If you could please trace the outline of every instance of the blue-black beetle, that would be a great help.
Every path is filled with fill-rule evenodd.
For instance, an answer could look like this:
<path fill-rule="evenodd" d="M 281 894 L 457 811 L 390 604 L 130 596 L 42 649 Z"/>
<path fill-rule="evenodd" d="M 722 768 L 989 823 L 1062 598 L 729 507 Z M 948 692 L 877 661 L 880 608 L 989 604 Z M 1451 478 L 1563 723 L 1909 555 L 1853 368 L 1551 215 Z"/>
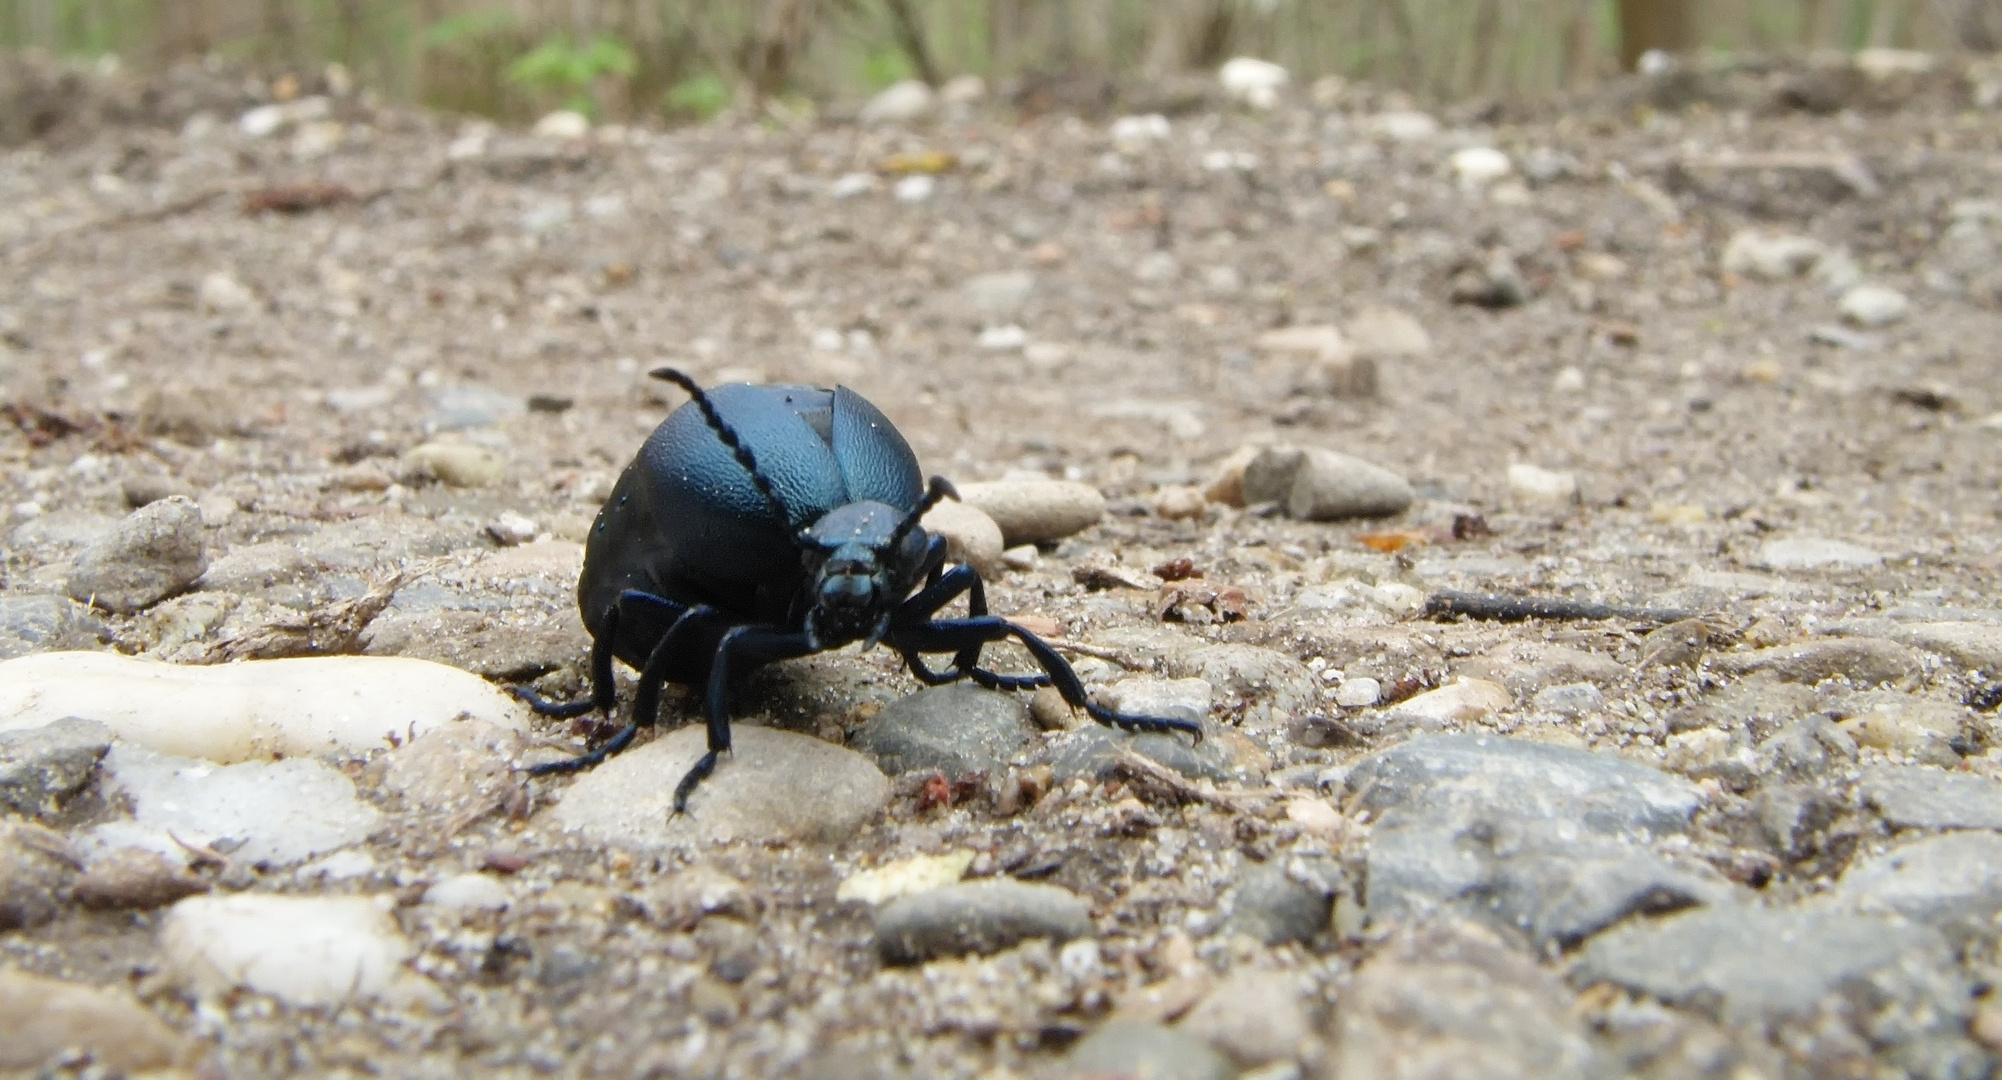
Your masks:
<path fill-rule="evenodd" d="M 728 384 L 706 391 L 679 371 L 664 367 L 650 374 L 684 388 L 692 398 L 657 427 L 619 479 L 592 527 L 578 589 L 582 619 L 593 638 L 590 698 L 554 703 L 517 687 L 516 693 L 541 714 L 564 717 L 617 709 L 613 657 L 639 670 L 632 719 L 607 742 L 581 757 L 532 768 L 538 774 L 588 768 L 630 744 L 640 726 L 655 723 L 663 682 L 706 686 L 708 749 L 675 788 L 676 812 L 731 744 L 726 696 L 731 678 L 764 664 L 864 641 L 896 648 L 916 677 L 931 686 L 969 677 L 991 689 L 1051 686 L 1097 721 L 1136 730 L 1201 732 L 1191 720 L 1118 714 L 1091 702 L 1073 669 L 1052 646 L 1024 628 L 987 612 L 982 580 L 968 565 L 945 566 L 946 542 L 927 534 L 918 521 L 937 501 L 957 494 L 940 476 L 924 485 L 914 453 L 877 407 L 848 389 Z M 1046 674 L 1005 676 L 977 666 L 983 645 L 1011 637 L 1023 644 Z M 920 658 L 922 653 L 952 653 L 953 667 L 935 672 Z M 968 618 L 938 618 L 940 609 L 966 594 Z"/>

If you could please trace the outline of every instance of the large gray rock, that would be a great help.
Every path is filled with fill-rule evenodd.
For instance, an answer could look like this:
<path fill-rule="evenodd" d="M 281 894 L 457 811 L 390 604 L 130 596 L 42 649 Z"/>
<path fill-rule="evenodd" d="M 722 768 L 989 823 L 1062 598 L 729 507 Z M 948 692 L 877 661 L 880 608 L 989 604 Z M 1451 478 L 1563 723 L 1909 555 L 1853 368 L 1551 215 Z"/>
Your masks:
<path fill-rule="evenodd" d="M 70 717 L 36 728 L 0 733 L 0 807 L 28 816 L 38 816 L 56 811 L 62 801 L 88 783 L 112 743 L 111 729 L 96 721 Z"/>
<path fill-rule="evenodd" d="M 1059 943 L 1090 935 L 1094 931 L 1088 902 L 1060 886 L 1003 879 L 959 883 L 925 891 L 893 901 L 877 912 L 875 941 L 884 962 L 894 964 L 919 963 L 939 957 L 996 952 L 1027 940 L 1045 938 Z"/>
<path fill-rule="evenodd" d="M 566 788 L 552 813 L 557 824 L 597 842 L 636 850 L 706 846 L 718 842 L 838 842 L 851 836 L 888 803 L 889 781 L 865 755 L 808 736 L 743 723 L 733 727 L 733 750 L 691 795 L 688 813 L 673 813 L 675 784 L 706 750 L 706 730 L 692 724 L 613 758 L 579 776 Z"/>
<path fill-rule="evenodd" d="M 890 704 L 853 734 L 850 747 L 872 756 L 886 775 L 896 775 L 912 771 L 941 772 L 952 778 L 997 769 L 1036 734 L 1022 696 L 962 683 L 922 690 Z"/>
<path fill-rule="evenodd" d="M 1867 912 L 1891 913 L 1938 928 L 1953 938 L 1994 935 L 1994 917 L 2002 911 L 2002 834 L 1980 831 L 1930 836 L 1852 863 L 1827 898 L 1828 903 Z"/>
<path fill-rule="evenodd" d="M 108 533 L 91 542 L 77 556 L 66 587 L 72 598 L 115 613 L 131 614 L 187 588 L 207 570 L 207 560 L 201 513 L 195 502 L 183 496 L 171 496 L 134 511 Z"/>
<path fill-rule="evenodd" d="M 1226 925 L 1227 932 L 1246 934 L 1270 946 L 1311 939 L 1329 926 L 1335 895 L 1348 889 L 1344 873 L 1332 860 L 1313 858 L 1293 858 L 1261 864 L 1243 872 L 1235 888 Z"/>
<path fill-rule="evenodd" d="M 1895 829 L 1946 829 L 1965 828 L 2002 829 L 2002 785 L 1984 776 L 1915 766 L 1888 765 L 1867 769 L 1858 785 L 1860 795 Z"/>
<path fill-rule="evenodd" d="M 1612 1075 L 1572 1007 L 1572 995 L 1533 961 L 1472 926 L 1435 925 L 1401 938 L 1363 965 L 1340 996 L 1329 1034 L 1333 1049 L 1326 1076 L 1343 1080 L 1382 1077 L 1424 1077 L 1428 1080 L 1585 1080 Z"/>
<path fill-rule="evenodd" d="M 70 650 L 95 647 L 104 638 L 105 628 L 89 609 L 65 597 L 47 594 L 0 594 L 0 661 L 38 652 Z"/>
<path fill-rule="evenodd" d="M 1703 1013 L 1750 1032 L 1771 1033 L 1791 1027 L 1816 1033 L 1799 1044 L 1809 1053 L 1844 1054 L 1842 1047 L 1873 1044 L 1908 1075 L 1954 1077 L 1987 1075 L 1982 1054 L 1963 1034 L 1973 1010 L 1973 997 L 1946 938 L 1936 929 L 1892 917 L 1833 910 L 1776 910 L 1733 906 L 1703 909 L 1606 933 L 1586 946 L 1572 975 L 1578 985 L 1605 982 Z M 1852 1028 L 1849 1038 L 1829 1037 L 1819 1027 L 1844 1022 Z M 1826 1075 L 1835 1063 L 1808 1060 L 1803 1075 Z"/>
<path fill-rule="evenodd" d="M 62 835 L 39 825 L 0 820 L 0 932 L 39 925 L 56 918 L 67 900 L 69 891 L 79 867 Z"/>

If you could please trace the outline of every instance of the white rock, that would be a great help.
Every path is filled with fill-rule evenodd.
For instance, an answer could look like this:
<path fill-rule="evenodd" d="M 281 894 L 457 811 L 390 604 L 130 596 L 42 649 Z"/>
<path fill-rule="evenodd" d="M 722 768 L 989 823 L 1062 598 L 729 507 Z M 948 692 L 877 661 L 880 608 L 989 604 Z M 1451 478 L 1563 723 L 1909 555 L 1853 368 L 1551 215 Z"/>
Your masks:
<path fill-rule="evenodd" d="M 213 272 L 204 276 L 198 288 L 198 299 L 204 310 L 216 313 L 227 313 L 245 311 L 255 307 L 257 300 L 255 293 L 225 272 Z"/>
<path fill-rule="evenodd" d="M 1909 311 L 1909 302 L 1901 292 L 1885 286 L 1864 284 L 1849 289 L 1839 300 L 1839 310 L 1846 319 L 1862 327 L 1875 328 L 1885 326 L 1903 319 Z"/>
<path fill-rule="evenodd" d="M 1873 550 L 1846 542 L 1814 537 L 1795 537 L 1769 541 L 1761 546 L 1754 560 L 1755 565 L 1768 570 L 1802 570 L 1828 568 L 1857 569 L 1878 566 L 1883 562 L 1883 555 Z"/>
<path fill-rule="evenodd" d="M 332 1006 L 421 986 L 402 966 L 414 951 L 391 916 L 393 897 L 316 898 L 243 893 L 224 896 L 196 896 L 181 901 L 168 911 L 159 938 L 168 971 L 204 997 L 219 996 L 239 987 L 267 994 L 296 1007 Z"/>
<path fill-rule="evenodd" d="M 231 857 L 253 865 L 285 866 L 363 841 L 380 825 L 381 814 L 358 799 L 353 782 L 344 773 L 309 758 L 222 765 L 203 760 L 162 754 L 117 743 L 103 760 L 108 789 L 132 806 L 132 819 L 112 822 L 92 834 L 91 844 L 108 850 L 137 845 L 177 859 L 185 854 L 177 840 L 206 846 L 225 841 Z"/>
<path fill-rule="evenodd" d="M 1545 469 L 1528 463 L 1517 463 L 1509 466 L 1507 473 L 1508 486 L 1512 495 L 1525 501 L 1555 503 L 1573 503 L 1579 499 L 1579 488 L 1575 473 Z"/>
<path fill-rule="evenodd" d="M 1336 690 L 1335 697 L 1336 704 L 1345 708 L 1357 708 L 1373 706 L 1381 699 L 1381 685 L 1379 680 L 1367 676 L 1343 680 Z"/>
<path fill-rule="evenodd" d="M 1123 153 L 1135 154 L 1154 144 L 1166 141 L 1171 136 L 1171 125 L 1167 118 L 1160 114 L 1146 114 L 1120 117 L 1113 122 L 1110 129 L 1111 138 L 1116 148 Z"/>
<path fill-rule="evenodd" d="M 998 319 L 1015 314 L 1026 304 L 1035 291 L 1035 274 L 1024 269 L 981 274 L 967 280 L 960 290 L 968 303 L 983 315 Z"/>
<path fill-rule="evenodd" d="M 1136 280 L 1149 284 L 1162 284 L 1173 281 L 1180 276 L 1180 265 L 1171 253 L 1164 251 L 1151 251 L 1135 262 L 1132 272 Z"/>
<path fill-rule="evenodd" d="M 1333 358 L 1351 357 L 1353 351 L 1340 330 L 1332 325 L 1295 325 L 1268 330 L 1260 334 L 1255 343 L 1262 351 Z"/>
<path fill-rule="evenodd" d="M 512 900 L 505 886 L 491 875 L 482 873 L 463 873 L 446 878 L 431 885 L 424 892 L 422 902 L 427 905 L 455 911 L 495 911 L 507 908 Z"/>
<path fill-rule="evenodd" d="M 1856 69 L 1872 80 L 1882 80 L 1901 75 L 1919 75 L 1932 71 L 1937 59 L 1931 54 L 1923 51 L 1882 47 L 1860 49 L 1854 56 L 1853 63 Z"/>
<path fill-rule="evenodd" d="M 486 531 L 498 544 L 510 547 L 526 543 L 534 539 L 541 532 L 538 524 L 533 520 L 513 511 L 504 511 L 486 527 Z"/>
<path fill-rule="evenodd" d="M 873 869 L 856 872 L 845 878 L 837 888 L 836 899 L 841 902 L 862 902 L 877 907 L 892 900 L 952 884 L 960 880 L 975 858 L 973 851 L 960 850 L 938 855 L 922 855 L 894 861 Z"/>
<path fill-rule="evenodd" d="M 1413 697 L 1395 706 L 1391 712 L 1395 715 L 1440 723 L 1473 721 L 1510 706 L 1514 702 L 1508 690 L 1499 684 L 1485 680 L 1461 677 L 1451 684 Z"/>
<path fill-rule="evenodd" d="M 588 135 L 591 128 L 590 119 L 580 113 L 569 110 L 556 110 L 541 117 L 533 127 L 533 134 L 538 137 L 569 140 L 580 139 Z"/>
<path fill-rule="evenodd" d="M 907 203 L 916 203 L 925 201 L 931 197 L 937 187 L 935 178 L 926 174 L 917 174 L 904 177 L 894 185 L 893 194 L 897 200 Z"/>
<path fill-rule="evenodd" d="M 1451 157 L 1451 167 L 1462 187 L 1478 188 L 1483 187 L 1508 175 L 1513 171 L 1513 163 L 1507 154 L 1489 147 L 1469 147 L 1456 151 Z"/>
<path fill-rule="evenodd" d="M 1175 710 L 1191 714 L 1198 720 L 1208 717 L 1214 705 L 1215 688 L 1209 681 L 1201 678 L 1183 678 L 1169 679 L 1152 676 L 1138 676 L 1119 680 L 1101 691 L 1103 700 L 1112 709 L 1129 715 L 1160 716 L 1172 715 Z"/>
<path fill-rule="evenodd" d="M 1225 62 L 1219 70 L 1219 81 L 1226 94 L 1234 101 L 1260 109 L 1269 109 L 1277 103 L 1279 93 L 1289 82 L 1289 73 L 1284 67 L 1267 61 L 1246 57 L 1238 57 Z"/>
<path fill-rule="evenodd" d="M 856 172 L 845 174 L 834 181 L 829 187 L 829 195 L 836 199 L 847 199 L 874 191 L 880 186 L 876 177 L 871 173 Z"/>
<path fill-rule="evenodd" d="M 908 124 L 926 119 L 934 113 L 938 105 L 937 96 L 929 85 L 920 80 L 908 79 L 894 84 L 877 93 L 859 111 L 858 118 L 861 123 L 870 125 L 889 124 Z"/>
<path fill-rule="evenodd" d="M 978 75 L 966 74 L 949 79 L 939 90 L 939 100 L 944 104 L 950 106 L 967 106 L 984 99 L 987 95 L 987 85 L 985 80 Z"/>
<path fill-rule="evenodd" d="M 286 121 L 286 111 L 282 105 L 268 104 L 250 109 L 239 117 L 237 125 L 241 133 L 254 138 L 263 138 L 275 133 Z"/>
<path fill-rule="evenodd" d="M 988 514 L 974 506 L 948 499 L 932 508 L 921 520 L 922 527 L 934 535 L 943 537 L 947 543 L 947 557 L 951 561 L 972 566 L 984 579 L 993 580 L 1000 572 L 1004 545 L 1002 528 Z"/>
<path fill-rule="evenodd" d="M 1759 229 L 1744 229 L 1734 234 L 1727 243 L 1720 263 L 1726 272 L 1770 280 L 1782 280 L 1799 276 L 1814 268 L 1829 251 L 1825 245 L 1811 238 Z"/>
<path fill-rule="evenodd" d="M 1393 110 L 1376 115 L 1369 123 L 1369 127 L 1378 134 L 1395 142 L 1412 143 L 1428 140 L 1436 136 L 1440 130 L 1439 122 L 1429 114 L 1413 110 Z"/>
<path fill-rule="evenodd" d="M 987 328 L 980 333 L 977 339 L 978 348 L 989 351 L 1020 351 L 1028 344 L 1027 332 L 1020 326 L 1013 324 Z"/>
<path fill-rule="evenodd" d="M 1423 356 L 1432 352 L 1433 344 L 1428 332 L 1417 318 L 1400 309 L 1384 306 L 1370 306 L 1361 310 L 1346 326 L 1346 334 L 1356 350 L 1363 355 L 1378 358 Z"/>
<path fill-rule="evenodd" d="M 526 727 L 523 707 L 476 675 L 444 665 L 405 657 L 342 656 L 250 661 L 216 666 L 181 666 L 98 652 L 57 652 L 31 655 L 0 663 L 0 730 L 35 728 L 71 715 L 105 722 L 119 739 L 159 752 L 226 762 L 340 751 L 359 754 L 422 733 L 466 715 L 518 730 Z"/>

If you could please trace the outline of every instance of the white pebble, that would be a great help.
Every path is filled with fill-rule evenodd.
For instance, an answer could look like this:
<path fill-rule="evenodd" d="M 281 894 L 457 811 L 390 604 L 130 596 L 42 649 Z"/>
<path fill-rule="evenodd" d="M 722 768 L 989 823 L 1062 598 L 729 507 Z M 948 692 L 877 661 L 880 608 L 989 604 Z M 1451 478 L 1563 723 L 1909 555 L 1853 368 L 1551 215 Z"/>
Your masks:
<path fill-rule="evenodd" d="M 1135 154 L 1152 144 L 1165 141 L 1170 137 L 1171 127 L 1166 117 L 1160 114 L 1141 115 L 1120 117 L 1111 124 L 1110 134 L 1115 147 L 1123 153 Z"/>
<path fill-rule="evenodd" d="M 893 194 L 899 201 L 907 203 L 916 203 L 925 201 L 931 197 L 936 187 L 936 180 L 931 175 L 918 174 L 901 178 L 893 188 Z"/>
<path fill-rule="evenodd" d="M 107 850 L 136 845 L 174 858 L 183 854 L 178 841 L 205 845 L 227 840 L 235 844 L 229 855 L 251 865 L 285 866 L 365 840 L 380 823 L 380 813 L 358 799 L 353 782 L 343 773 L 308 757 L 220 766 L 204 760 L 160 754 L 138 747 L 116 744 L 104 759 L 108 791 L 114 792 L 132 808 L 132 819 L 112 822 L 92 836 Z"/>
<path fill-rule="evenodd" d="M 329 1006 L 378 996 L 417 983 L 401 966 L 413 951 L 390 915 L 395 902 L 389 897 L 316 898 L 244 893 L 224 896 L 198 896 L 179 901 L 166 915 L 159 939 L 169 972 L 204 996 L 219 996 L 237 988 L 247 988 L 299 1007 Z"/>
<path fill-rule="evenodd" d="M 1483 187 L 1508 175 L 1513 171 L 1513 163 L 1507 154 L 1489 147 L 1467 147 L 1455 152 L 1450 159 L 1453 172 L 1463 188 L 1476 188 Z"/>
<path fill-rule="evenodd" d="M 1551 470 L 1524 463 L 1517 463 L 1509 466 L 1506 477 L 1510 491 L 1517 498 L 1532 502 L 1571 503 L 1578 501 L 1579 489 L 1575 473 Z"/>
<path fill-rule="evenodd" d="M 1839 310 L 1846 319 L 1862 327 L 1876 328 L 1885 326 L 1903 319 L 1909 311 L 1909 302 L 1901 292 L 1885 286 L 1865 284 L 1849 289 L 1839 300 Z"/>
<path fill-rule="evenodd" d="M 1225 62 L 1219 70 L 1219 80 L 1226 94 L 1234 101 L 1260 109 L 1268 109 L 1276 105 L 1279 93 L 1289 82 L 1289 74 L 1286 68 L 1268 61 L 1246 57 L 1238 57 Z"/>
<path fill-rule="evenodd" d="M 841 902 L 860 902 L 878 906 L 895 899 L 952 884 L 960 880 L 975 859 L 972 851 L 961 850 L 938 855 L 922 855 L 894 861 L 873 869 L 858 871 L 845 878 L 837 888 L 836 899 Z"/>
<path fill-rule="evenodd" d="M 536 137 L 572 140 L 582 138 L 589 134 L 591 126 L 590 120 L 580 113 L 569 110 L 556 110 L 541 117 L 534 126 L 533 133 Z"/>
<path fill-rule="evenodd" d="M 1413 697 L 1395 707 L 1395 715 L 1442 723 L 1472 721 L 1511 706 L 1513 699 L 1507 689 L 1494 682 L 1462 677 L 1451 684 Z"/>
<path fill-rule="evenodd" d="M 510 547 L 529 542 L 539 534 L 540 530 L 536 522 L 518 513 L 507 511 L 500 514 L 486 529 L 488 535 L 501 545 Z"/>
<path fill-rule="evenodd" d="M 35 728 L 72 715 L 105 722 L 121 740 L 164 753 L 228 762 L 339 751 L 362 753 L 426 731 L 466 715 L 520 731 L 526 726 L 522 707 L 478 676 L 446 665 L 404 657 L 339 656 L 250 661 L 214 666 L 175 665 L 99 652 L 58 652 L 32 655 L 0 663 L 0 731 Z"/>
<path fill-rule="evenodd" d="M 434 883 L 425 890 L 422 902 L 429 906 L 458 911 L 495 911 L 507 908 L 512 903 L 507 889 L 491 875 L 479 873 L 461 873 Z"/>
<path fill-rule="evenodd" d="M 978 335 L 977 344 L 981 349 L 991 351 L 1019 351 L 1027 345 L 1027 332 L 1015 323 L 985 329 Z"/>
<path fill-rule="evenodd" d="M 1366 677 L 1358 677 L 1344 680 L 1336 689 L 1335 698 L 1336 704 L 1345 708 L 1357 708 L 1373 706 L 1381 699 L 1381 684 L 1377 679 Z"/>

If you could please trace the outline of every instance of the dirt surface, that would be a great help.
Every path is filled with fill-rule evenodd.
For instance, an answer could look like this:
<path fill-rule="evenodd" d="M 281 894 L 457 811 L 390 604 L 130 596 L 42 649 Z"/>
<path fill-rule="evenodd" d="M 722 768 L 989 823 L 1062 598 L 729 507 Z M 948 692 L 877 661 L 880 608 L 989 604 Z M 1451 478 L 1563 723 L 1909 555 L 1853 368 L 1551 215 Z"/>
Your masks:
<path fill-rule="evenodd" d="M 578 541 L 640 439 L 683 397 L 644 376 L 667 363 L 703 379 L 848 384 L 891 417 L 927 469 L 962 483 L 1029 473 L 1095 484 L 1110 501 L 1106 519 L 989 584 L 990 602 L 1116 657 L 1080 665 L 1095 686 L 1150 665 L 1141 628 L 1162 627 L 1154 569 L 1186 557 L 1208 583 L 1244 591 L 1244 617 L 1167 625 L 1198 640 L 1273 649 L 1311 672 L 1309 701 L 1274 705 L 1274 682 L 1216 676 L 1216 721 L 1248 732 L 1225 798 L 1129 777 L 1024 799 L 1011 766 L 958 786 L 945 808 L 919 777 L 897 780 L 887 813 L 842 843 L 633 852 L 567 835 L 548 816 L 570 780 L 539 780 L 471 823 L 403 811 L 365 759 L 349 769 L 392 822 L 365 845 L 376 869 L 347 881 L 238 867 L 224 889 L 395 896 L 435 998 L 295 1009 L 246 991 L 204 1000 L 159 970 L 157 915 L 80 911 L 0 935 L 5 967 L 134 989 L 156 1014 L 206 1047 L 208 1075 L 1030 1075 L 1057 1068 L 1072 1043 L 1117 1013 L 1150 1019 L 1143 992 L 1241 970 L 1291 973 L 1312 1033 L 1275 1066 L 1343 1076 L 1344 987 L 1396 929 L 1343 923 L 1280 946 L 1224 931 L 1235 885 L 1251 868 L 1324 853 L 1361 881 L 1371 821 L 1339 792 L 1341 769 L 1412 734 L 1475 730 L 1603 751 L 1698 781 L 1709 796 L 1690 845 L 1757 903 L 1805 903 L 1894 831 L 1833 780 L 1847 840 L 1789 853 L 1756 838 L 1752 780 L 1719 765 L 1772 731 L 1672 722 L 1774 667 L 1760 651 L 1949 624 L 1995 630 L 2002 505 L 2002 279 L 1995 278 L 2002 121 L 1928 99 L 1864 111 L 1630 111 L 1394 137 L 1398 102 L 1351 89 L 1320 104 L 1174 116 L 1164 137 L 1117 146 L 1105 123 L 984 109 L 914 129 L 763 124 L 549 139 L 338 100 L 260 137 L 211 112 L 172 128 L 114 121 L 0 159 L 0 482 L 7 596 L 62 593 L 77 546 L 140 503 L 179 492 L 199 503 L 212 562 L 235 575 L 137 616 L 100 615 L 109 644 L 177 659 L 218 659 L 216 637 L 361 596 L 400 566 L 421 570 L 354 648 L 431 657 L 561 695 L 580 691 L 588 642 L 568 592 Z M 975 851 L 975 876 L 1030 869 L 1090 901 L 1099 949 L 1088 966 L 1047 944 L 899 969 L 878 961 L 868 908 L 833 896 L 856 869 L 942 851 Z M 1274 443 L 1337 449 L 1406 476 L 1419 500 L 1389 520 L 1313 522 L 1193 498 L 1233 450 Z M 835 740 L 917 685 L 886 656 L 849 651 L 788 666 L 738 697 L 738 713 Z M 1904 759 L 1994 778 L 1992 666 L 1926 644 L 1886 691 L 1956 712 L 1949 755 L 1861 739 L 1861 763 Z M 1428 621 L 1408 599 L 1447 589 L 1532 594 L 1704 615 L 1696 646 L 1662 661 L 1650 620 Z M 1374 677 L 1388 699 L 1443 685 L 1462 674 L 1501 684 L 1508 704 L 1424 721 L 1384 722 L 1388 707 L 1337 707 L 1336 686 Z M 425 884 L 481 867 L 510 869 L 514 906 L 444 926 L 419 903 Z M 1602 990 L 1571 982 L 1604 1074 L 1688 1075 L 1630 1048 Z M 698 872 L 740 881 L 749 942 L 674 913 L 676 890 Z M 499 482 L 457 487 L 420 474 L 408 452 L 427 442 L 485 447 L 503 470 Z M 1724 260 L 1732 237 L 1754 226 L 1821 245 L 1777 280 Z M 1342 326 L 1376 393 L 1344 396 L 1352 358 L 1261 348 L 1270 329 Z M 1823 1057 L 1725 1024 L 1717 1067 L 1809 1069 Z M 1897 289 L 1910 310 L 1880 327 L 1845 322 L 1837 301 L 1858 282 Z M 1783 723 L 1887 680 L 1839 663 Z M 1455 174 L 1456 151 L 1488 145 L 1511 156 L 1509 176 Z M 1789 562 L 1787 540 L 1842 541 L 1868 551 Z M 1600 703 L 1567 713 L 1539 690 L 1596 682 Z M 1084 566 L 1116 566 L 1143 589 L 1080 585 Z M 1426 341 L 1383 337 L 1384 308 L 1410 315 Z M 1566 977 L 1574 941 L 1521 961 Z M 568 748 L 581 729 L 539 720 L 542 744 Z"/>

